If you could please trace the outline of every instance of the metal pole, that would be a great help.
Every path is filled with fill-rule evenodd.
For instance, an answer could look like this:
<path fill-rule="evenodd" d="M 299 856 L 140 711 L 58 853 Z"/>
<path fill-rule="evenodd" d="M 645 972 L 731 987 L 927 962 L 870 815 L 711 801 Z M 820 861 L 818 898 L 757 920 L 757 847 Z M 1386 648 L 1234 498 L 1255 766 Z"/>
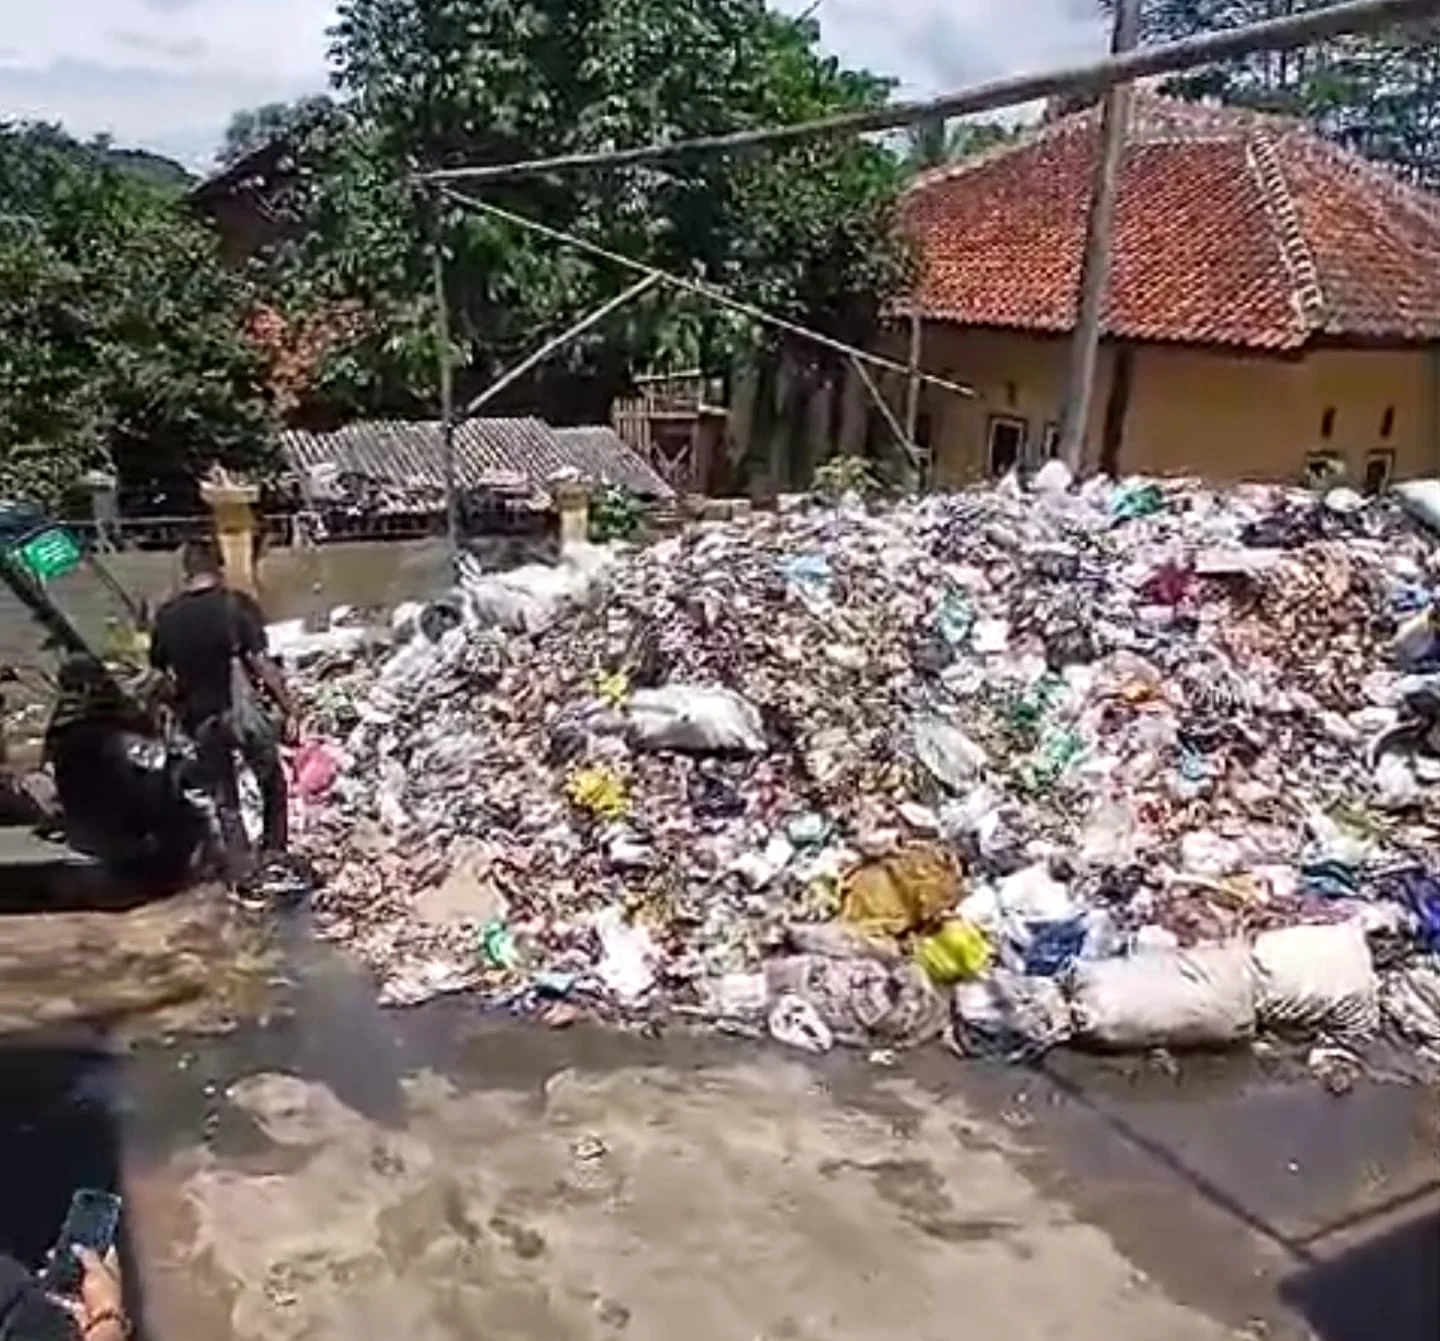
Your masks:
<path fill-rule="evenodd" d="M 438 349 L 443 478 L 445 494 L 447 547 L 452 567 L 457 568 L 461 549 L 460 514 L 455 441 L 453 370 L 448 303 L 446 294 L 442 236 L 437 232 L 433 256 L 433 277 Z"/>
<path fill-rule="evenodd" d="M 452 190 L 442 188 L 441 195 L 453 202 L 505 220 L 515 225 L 641 274 L 651 276 L 659 282 L 706 299 L 748 317 L 759 324 L 778 329 L 841 354 L 893 372 L 910 373 L 906 365 L 825 335 L 735 298 L 708 284 L 674 275 L 575 235 Z M 916 372 L 920 381 L 966 397 L 976 394 L 972 387 L 924 372 Z"/>
<path fill-rule="evenodd" d="M 470 417 L 504 390 L 566 345 L 610 315 L 659 283 L 659 276 L 649 275 L 619 294 L 611 298 L 506 371 L 493 383 L 472 400 L 465 409 L 463 417 Z"/>
<path fill-rule="evenodd" d="M 700 154 L 797 143 L 815 139 L 886 131 L 942 115 L 947 118 L 994 110 L 1064 94 L 1100 94 L 1116 86 L 1150 76 L 1173 73 L 1261 52 L 1294 49 L 1332 38 L 1440 17 L 1440 0 L 1349 0 L 1327 7 L 1157 45 L 1083 65 L 980 84 L 933 99 L 893 103 L 881 107 L 801 123 L 613 151 L 581 153 L 501 164 L 436 170 L 419 175 L 421 180 L 454 182 L 503 179 L 580 169 L 673 163 Z"/>
<path fill-rule="evenodd" d="M 1099 129 L 1099 149 L 1094 172 L 1080 280 L 1076 325 L 1070 350 L 1060 432 L 1060 457 L 1075 475 L 1081 472 L 1103 316 L 1107 299 L 1117 198 L 1131 103 L 1131 85 L 1123 83 L 1113 87 L 1104 100 Z M 1140 0 L 1116 0 L 1112 50 L 1117 55 L 1132 49 L 1138 40 Z"/>

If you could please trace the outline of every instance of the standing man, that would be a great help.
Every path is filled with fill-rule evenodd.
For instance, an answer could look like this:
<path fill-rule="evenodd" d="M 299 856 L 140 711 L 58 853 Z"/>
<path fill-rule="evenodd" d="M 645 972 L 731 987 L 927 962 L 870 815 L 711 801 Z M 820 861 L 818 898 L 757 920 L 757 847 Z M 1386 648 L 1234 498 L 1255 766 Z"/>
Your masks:
<path fill-rule="evenodd" d="M 181 722 L 195 743 L 204 780 L 216 803 L 230 879 L 237 884 L 252 875 L 255 864 L 241 816 L 235 756 L 238 751 L 257 779 L 262 799 L 263 820 L 262 859 L 282 857 L 288 844 L 287 788 L 278 748 L 281 738 L 289 739 L 293 719 L 287 687 L 278 666 L 268 657 L 263 615 L 253 598 L 226 585 L 220 552 L 212 540 L 187 542 L 182 552 L 183 588 L 158 611 L 151 642 L 151 665 L 169 676 L 175 688 Z M 266 710 L 267 706 L 279 715 L 278 724 Z"/>

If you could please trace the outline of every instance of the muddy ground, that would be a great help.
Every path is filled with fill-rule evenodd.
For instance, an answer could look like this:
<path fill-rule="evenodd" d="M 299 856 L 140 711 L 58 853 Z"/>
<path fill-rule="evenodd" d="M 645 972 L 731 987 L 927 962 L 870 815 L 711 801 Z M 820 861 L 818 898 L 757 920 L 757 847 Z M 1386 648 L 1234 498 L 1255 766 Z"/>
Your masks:
<path fill-rule="evenodd" d="M 1136 1341 L 1255 1337 L 1432 1341 L 1440 1334 L 1440 1115 L 1433 1090 L 1381 1078 L 1341 1096 L 1254 1059 L 1185 1059 L 1179 1068 L 1057 1055 L 1039 1070 L 963 1063 L 937 1048 L 884 1068 L 850 1052 L 811 1061 L 766 1045 L 675 1032 L 649 1039 L 586 1027 L 557 1032 L 484 1016 L 460 998 L 409 1012 L 380 1012 L 354 971 L 291 924 L 276 930 L 233 920 L 215 901 L 195 896 L 126 913 L 0 917 L 0 1247 L 32 1259 L 45 1251 L 73 1185 L 117 1185 L 127 1200 L 125 1255 L 143 1335 L 160 1340 L 350 1338 L 696 1341 L 952 1341 L 957 1336 Z"/>

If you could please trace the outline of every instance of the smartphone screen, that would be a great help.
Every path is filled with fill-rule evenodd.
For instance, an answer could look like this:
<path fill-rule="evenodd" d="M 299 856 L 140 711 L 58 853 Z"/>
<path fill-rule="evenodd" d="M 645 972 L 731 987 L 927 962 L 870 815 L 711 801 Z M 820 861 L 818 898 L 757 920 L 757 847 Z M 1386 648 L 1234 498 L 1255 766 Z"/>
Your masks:
<path fill-rule="evenodd" d="M 77 1292 L 81 1279 L 81 1265 L 73 1249 L 76 1244 L 90 1248 L 103 1257 L 115 1243 L 121 1212 L 121 1199 L 114 1194 L 94 1189 L 79 1189 L 73 1194 L 68 1212 L 57 1239 L 51 1262 L 45 1273 L 47 1287 L 58 1292 L 68 1294 Z"/>

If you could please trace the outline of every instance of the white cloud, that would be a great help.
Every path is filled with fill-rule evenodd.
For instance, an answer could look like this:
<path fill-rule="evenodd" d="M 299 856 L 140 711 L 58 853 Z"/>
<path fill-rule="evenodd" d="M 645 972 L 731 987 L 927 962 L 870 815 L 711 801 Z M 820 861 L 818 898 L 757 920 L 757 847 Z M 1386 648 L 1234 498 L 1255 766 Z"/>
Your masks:
<path fill-rule="evenodd" d="M 333 16 L 334 0 L 39 0 L 7 0 L 8 19 L 0 34 L 0 119 L 37 118 L 61 121 L 77 134 L 112 133 L 120 142 L 143 144 L 200 166 L 210 156 L 233 110 L 324 88 L 326 28 Z M 933 92 L 975 79 L 1031 70 L 1101 51 L 1105 43 L 1094 0 L 821 0 L 817 11 L 825 45 L 847 62 L 895 75 L 908 95 Z M 813 0 L 778 0 L 790 13 L 808 9 Z"/>

